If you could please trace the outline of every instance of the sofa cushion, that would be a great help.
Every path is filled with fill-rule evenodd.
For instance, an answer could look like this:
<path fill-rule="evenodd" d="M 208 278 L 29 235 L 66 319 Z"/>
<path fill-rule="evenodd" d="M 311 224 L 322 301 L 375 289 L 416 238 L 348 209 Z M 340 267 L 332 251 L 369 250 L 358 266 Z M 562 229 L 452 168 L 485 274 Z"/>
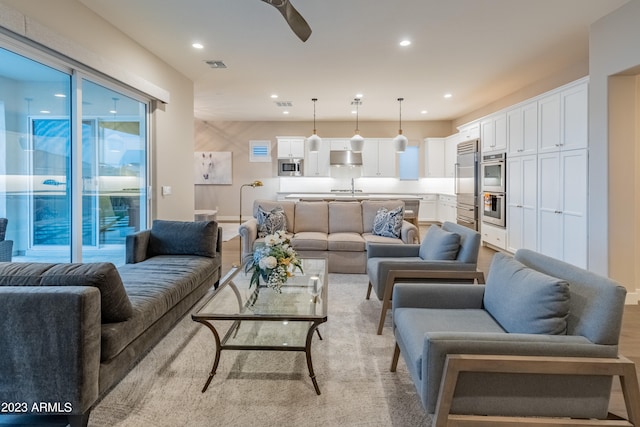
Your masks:
<path fill-rule="evenodd" d="M 211 221 L 184 222 L 178 221 L 154 220 L 152 226 L 149 239 L 149 248 L 150 256 L 165 255 L 195 255 L 209 257 L 216 257 L 218 226 L 217 222 Z"/>
<path fill-rule="evenodd" d="M 329 233 L 346 233 L 348 232 L 362 234 L 363 229 L 361 202 L 355 202 L 339 201 L 337 202 L 329 202 L 328 206 L 329 224 Z"/>
<path fill-rule="evenodd" d="M 396 244 L 400 244 L 404 243 L 400 238 L 388 237 L 380 236 L 369 233 L 364 233 L 362 236 L 366 243 L 373 243 Z"/>
<path fill-rule="evenodd" d="M 287 219 L 284 210 L 281 205 L 269 210 L 262 209 L 262 206 L 258 206 L 257 218 L 258 226 L 258 237 L 262 238 L 277 231 L 287 231 Z"/>
<path fill-rule="evenodd" d="M 295 226 L 294 233 L 296 234 L 302 232 L 318 232 L 327 234 L 329 232 L 328 219 L 328 203 L 323 201 L 316 201 L 306 202 L 300 201 L 295 204 Z"/>
<path fill-rule="evenodd" d="M 328 237 L 326 233 L 320 232 L 308 231 L 306 232 L 300 232 L 295 234 L 291 240 L 291 244 L 295 250 L 317 250 L 326 251 L 328 248 Z"/>
<path fill-rule="evenodd" d="M 496 253 L 493 258 L 485 285 L 484 304 L 485 308 L 505 330 L 511 333 L 554 334 L 566 334 L 567 320 L 569 310 L 569 284 L 565 281 L 539 272 L 528 267 L 509 256 L 501 253 Z"/>
<path fill-rule="evenodd" d="M 327 243 L 328 245 L 328 250 L 333 251 L 349 251 L 353 252 L 358 251 L 365 251 L 366 247 L 366 243 L 361 234 L 352 232 L 344 232 L 342 233 L 332 233 L 328 235 Z"/>
<path fill-rule="evenodd" d="M 419 251 L 419 256 L 424 260 L 456 260 L 460 245 L 460 234 L 449 232 L 436 225 L 431 225 L 421 243 Z"/>
<path fill-rule="evenodd" d="M 0 263 L 0 286 L 92 286 L 100 289 L 102 323 L 125 321 L 132 316 L 133 312 L 132 306 L 124 287 L 117 269 L 112 263 L 103 262 L 99 263 Z"/>
<path fill-rule="evenodd" d="M 411 366 L 407 366 L 422 380 L 422 362 L 424 354 L 425 334 L 429 332 L 506 333 L 489 313 L 481 309 L 434 309 L 412 308 L 399 308 L 394 311 L 394 320 L 397 339 L 403 343 L 408 353 L 404 356 L 406 360 L 411 360 Z"/>
<path fill-rule="evenodd" d="M 390 237 L 399 238 L 401 232 L 403 220 L 403 213 L 404 207 L 402 206 L 392 210 L 383 207 L 379 209 L 374 219 L 372 231 L 375 235 L 386 237 Z"/>

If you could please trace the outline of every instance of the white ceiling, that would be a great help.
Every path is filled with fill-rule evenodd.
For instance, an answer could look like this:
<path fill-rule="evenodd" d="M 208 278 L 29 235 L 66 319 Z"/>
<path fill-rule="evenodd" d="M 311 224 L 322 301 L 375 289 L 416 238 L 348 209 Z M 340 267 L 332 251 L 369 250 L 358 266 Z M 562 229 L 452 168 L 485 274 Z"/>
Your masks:
<path fill-rule="evenodd" d="M 316 120 L 354 120 L 351 103 L 357 92 L 364 95 L 359 111 L 360 120 L 398 120 L 398 98 L 403 96 L 402 120 L 448 120 L 457 118 L 555 73 L 586 60 L 588 56 L 588 31 L 591 24 L 629 0 L 290 0 L 314 31 L 306 42 L 298 40 L 276 8 L 258 0 L 81 0 L 80 1 L 195 82 L 195 117 L 205 120 L 311 120 L 313 116 L 312 98 L 317 98 Z M 292 101 L 289 115 L 269 97 L 273 92 L 279 95 L 278 101 Z M 223 60 L 228 69 L 211 69 L 204 60 Z M 401 48 L 398 44 L 403 37 L 412 40 L 412 46 Z M 191 44 L 197 41 L 206 46 L 201 50 L 192 49 Z M 447 91 L 454 95 L 449 100 L 442 97 Z"/>

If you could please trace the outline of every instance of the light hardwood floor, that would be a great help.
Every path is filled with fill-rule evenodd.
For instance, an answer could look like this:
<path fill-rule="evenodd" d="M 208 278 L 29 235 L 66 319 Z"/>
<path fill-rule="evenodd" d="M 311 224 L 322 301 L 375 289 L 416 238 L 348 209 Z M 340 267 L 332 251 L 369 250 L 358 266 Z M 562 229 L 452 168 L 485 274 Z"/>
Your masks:
<path fill-rule="evenodd" d="M 639 378 L 640 376 L 640 305 L 626 305 L 624 313 L 619 352 L 635 363 Z M 223 244 L 223 274 L 226 274 L 239 259 L 239 235 Z M 616 378 L 613 385 L 612 396 L 610 406 L 610 411 L 615 415 L 626 417 L 625 405 L 621 392 L 620 384 Z M 495 251 L 486 247 L 481 247 L 478 262 L 478 269 L 487 274 L 493 255 Z M 220 223 L 224 227 L 237 227 L 237 224 L 227 223 Z M 421 225 L 421 236 L 426 232 L 426 227 Z"/>

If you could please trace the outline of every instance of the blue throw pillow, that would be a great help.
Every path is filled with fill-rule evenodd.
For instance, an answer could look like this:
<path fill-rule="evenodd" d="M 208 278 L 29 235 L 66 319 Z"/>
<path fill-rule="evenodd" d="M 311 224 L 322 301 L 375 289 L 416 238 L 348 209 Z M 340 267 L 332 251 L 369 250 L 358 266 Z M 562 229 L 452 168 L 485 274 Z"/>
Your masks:
<path fill-rule="evenodd" d="M 424 260 L 429 260 L 433 261 L 438 260 L 456 260 L 460 247 L 460 235 L 456 233 L 446 231 L 436 225 L 432 225 L 427 232 L 421 243 L 419 250 L 419 256 Z"/>
<path fill-rule="evenodd" d="M 385 237 L 400 238 L 403 220 L 403 214 L 404 210 L 403 205 L 399 207 L 390 211 L 384 207 L 380 208 L 377 212 L 373 223 L 372 234 Z"/>
<path fill-rule="evenodd" d="M 528 267 L 511 257 L 501 253 L 496 253 L 493 258 L 485 285 L 484 302 L 485 308 L 508 333 L 548 334 L 561 335 L 566 333 L 570 294 L 569 285 L 566 281 L 544 274 Z"/>
<path fill-rule="evenodd" d="M 216 221 L 196 221 L 194 222 L 182 221 L 154 220 L 150 231 L 149 244 L 149 252 L 151 256 L 160 255 L 195 255 L 213 258 L 217 256 L 217 247 L 218 225 Z"/>

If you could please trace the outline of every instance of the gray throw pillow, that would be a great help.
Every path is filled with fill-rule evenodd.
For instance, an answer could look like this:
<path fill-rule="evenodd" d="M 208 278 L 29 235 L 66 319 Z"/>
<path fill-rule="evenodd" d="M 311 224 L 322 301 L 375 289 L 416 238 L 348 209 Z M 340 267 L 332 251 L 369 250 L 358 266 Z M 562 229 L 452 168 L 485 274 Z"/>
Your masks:
<path fill-rule="evenodd" d="M 373 223 L 372 234 L 385 237 L 400 238 L 403 220 L 404 207 L 401 206 L 393 210 L 389 210 L 385 207 L 380 208 L 377 212 Z"/>
<path fill-rule="evenodd" d="M 429 260 L 433 261 L 440 260 L 456 260 L 460 247 L 460 235 L 456 233 L 446 231 L 436 225 L 431 225 L 424 237 L 419 248 L 419 256 L 424 260 Z"/>
<path fill-rule="evenodd" d="M 277 231 L 282 231 L 287 232 L 287 219 L 284 210 L 281 206 L 277 206 L 270 211 L 263 210 L 262 206 L 258 206 L 257 216 L 258 228 L 258 237 L 262 238 Z"/>
<path fill-rule="evenodd" d="M 100 289 L 102 323 L 108 323 L 125 321 L 133 315 L 133 309 L 117 269 L 112 263 L 103 262 L 101 263 L 62 263 L 58 264 L 44 263 L 0 263 L 0 286 L 92 286 Z"/>
<path fill-rule="evenodd" d="M 566 281 L 544 274 L 528 267 L 511 257 L 501 253 L 496 253 L 493 258 L 485 285 L 484 302 L 485 308 L 508 333 L 548 334 L 561 335 L 566 333 L 570 294 L 569 285 Z"/>
<path fill-rule="evenodd" d="M 149 248 L 150 256 L 161 255 L 194 255 L 208 257 L 212 258 L 216 256 L 218 228 L 217 222 L 213 221 L 203 221 L 189 222 L 158 220 L 154 220 L 150 231 L 149 244 Z"/>

